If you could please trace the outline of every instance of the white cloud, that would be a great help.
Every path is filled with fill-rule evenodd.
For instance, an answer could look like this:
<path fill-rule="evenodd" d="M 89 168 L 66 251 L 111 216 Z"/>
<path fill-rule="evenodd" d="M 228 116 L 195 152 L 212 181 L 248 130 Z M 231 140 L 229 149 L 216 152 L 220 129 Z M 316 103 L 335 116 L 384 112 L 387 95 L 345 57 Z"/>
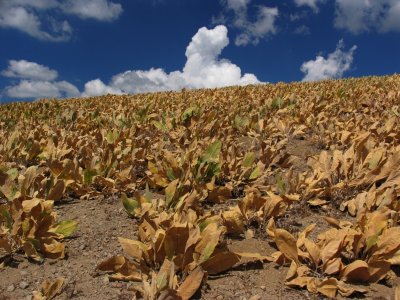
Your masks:
<path fill-rule="evenodd" d="M 23 7 L 17 6 L 13 6 L 6 4 L 9 2 L 0 2 L 0 27 L 17 29 L 30 35 L 31 36 L 40 40 L 53 41 L 64 41 L 69 39 L 71 34 L 71 28 L 67 21 L 62 22 L 64 26 L 58 26 L 59 30 L 55 30 L 52 32 L 47 32 L 42 29 L 42 24 L 39 19 L 38 15 Z"/>
<path fill-rule="evenodd" d="M 277 8 L 260 7 L 259 9 L 258 16 L 256 21 L 252 23 L 251 22 L 243 23 L 243 26 L 239 27 L 239 28 L 243 29 L 243 33 L 237 36 L 235 43 L 238 46 L 244 46 L 250 43 L 254 44 L 254 45 L 258 44 L 260 40 L 269 34 L 273 34 L 276 33 L 275 20 L 279 13 Z"/>
<path fill-rule="evenodd" d="M 236 65 L 225 59 L 220 59 L 219 56 L 224 48 L 229 44 L 229 40 L 227 36 L 227 27 L 220 25 L 211 30 L 204 27 L 199 29 L 192 39 L 186 50 L 187 61 L 182 71 L 176 71 L 168 73 L 161 69 L 155 68 L 146 71 L 140 70 L 127 71 L 113 76 L 108 86 L 98 79 L 88 82 L 85 86 L 83 96 L 90 96 L 99 95 L 107 93 L 137 93 L 157 91 L 176 90 L 183 88 L 207 88 L 220 87 L 234 85 L 242 85 L 260 83 L 254 74 L 241 74 L 241 69 Z"/>
<path fill-rule="evenodd" d="M 220 25 L 212 29 L 200 28 L 187 47 L 185 54 L 187 59 L 183 70 L 168 73 L 159 68 L 152 68 L 148 70 L 129 70 L 112 77 L 110 82 L 106 84 L 99 79 L 95 79 L 86 83 L 82 93 L 71 83 L 64 81 L 56 81 L 58 75 L 56 71 L 42 65 L 24 60 L 11 60 L 7 69 L 1 72 L 2 76 L 21 79 L 16 85 L 5 87 L 4 95 L 14 98 L 72 97 L 79 96 L 93 96 L 107 94 L 114 94 L 137 93 L 173 90 L 185 88 L 210 88 L 237 85 L 255 84 L 259 82 L 255 75 L 247 73 L 243 75 L 240 68 L 228 60 L 220 58 L 221 52 L 229 43 L 227 27 Z"/>
<path fill-rule="evenodd" d="M 86 83 L 84 87 L 84 91 L 82 94 L 83 97 L 100 95 L 109 94 L 121 94 L 121 91 L 113 88 L 104 84 L 100 79 L 96 79 L 90 81 Z"/>
<path fill-rule="evenodd" d="M 381 32 L 396 31 L 400 31 L 400 2 L 397 0 L 354 0 L 350 1 L 346 0 L 336 0 L 335 19 L 334 24 L 336 28 L 345 29 L 355 34 L 357 34 L 372 30 L 376 30 Z"/>
<path fill-rule="evenodd" d="M 117 19 L 122 12 L 122 8 L 121 4 L 114 3 L 107 0 L 68 0 L 61 6 L 64 11 L 78 16 L 83 19 L 90 18 L 96 19 L 102 21 L 111 21 Z"/>
<path fill-rule="evenodd" d="M 16 85 L 5 87 L 4 94 L 13 98 L 29 98 L 70 97 L 79 96 L 80 94 L 79 90 L 73 85 L 66 81 L 56 81 L 58 76 L 58 72 L 38 63 L 26 61 L 27 60 L 10 60 L 7 69 L 2 71 L 1 75 L 5 77 L 21 79 Z"/>
<path fill-rule="evenodd" d="M 220 1 L 224 8 L 224 12 L 218 17 L 213 19 L 213 23 L 226 23 L 240 30 L 241 32 L 235 40 L 235 44 L 239 46 L 243 46 L 251 43 L 255 45 L 259 43 L 260 40 L 270 35 L 275 34 L 277 30 L 275 22 L 279 14 L 278 8 L 272 8 L 265 6 L 257 6 L 257 12 L 254 20 L 250 20 L 248 16 L 248 8 L 252 0 L 220 0 Z"/>
<path fill-rule="evenodd" d="M 79 90 L 73 85 L 65 81 L 53 82 L 47 81 L 43 81 L 21 80 L 18 85 L 7 87 L 5 90 L 5 94 L 10 97 L 15 98 L 48 98 L 73 97 L 79 95 Z"/>
<path fill-rule="evenodd" d="M 40 40 L 58 42 L 70 40 L 73 31 L 71 26 L 68 21 L 59 19 L 62 15 L 69 14 L 75 15 L 80 18 L 85 19 L 91 18 L 100 21 L 111 21 L 117 19 L 122 11 L 122 5 L 106 0 L 66 0 L 64 1 L 58 0 L 0 0 L 0 27 L 16 29 Z"/>
<path fill-rule="evenodd" d="M 344 45 L 343 40 L 340 40 L 338 43 L 334 52 L 329 54 L 327 58 L 325 58 L 322 56 L 317 56 L 315 60 L 311 60 L 303 63 L 301 67 L 301 71 L 305 74 L 303 81 L 315 81 L 333 78 L 338 78 L 342 77 L 345 71 L 349 70 L 353 61 L 353 56 L 354 52 L 358 47 L 354 46 L 347 51 L 343 51 Z"/>
<path fill-rule="evenodd" d="M 298 6 L 308 6 L 313 9 L 314 12 L 318 12 L 318 5 L 316 5 L 320 2 L 324 2 L 326 0 L 294 0 L 295 4 Z"/>
<path fill-rule="evenodd" d="M 51 69 L 45 66 L 38 64 L 34 62 L 30 62 L 25 60 L 10 60 L 9 65 L 7 69 L 1 72 L 2 75 L 6 77 L 10 77 L 28 79 L 36 80 L 51 81 L 56 79 L 58 75 L 57 71 Z"/>

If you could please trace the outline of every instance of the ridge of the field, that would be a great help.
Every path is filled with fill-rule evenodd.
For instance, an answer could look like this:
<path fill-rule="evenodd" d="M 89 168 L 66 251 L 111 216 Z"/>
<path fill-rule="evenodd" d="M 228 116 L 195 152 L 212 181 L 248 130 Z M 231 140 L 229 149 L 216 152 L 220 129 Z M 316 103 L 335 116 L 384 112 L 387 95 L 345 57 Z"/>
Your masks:
<path fill-rule="evenodd" d="M 337 298 L 400 299 L 400 226 L 400 75 L 300 83 L 283 83 L 130 95 L 108 95 L 89 98 L 8 103 L 0 106 L 0 299 L 306 299 Z"/>

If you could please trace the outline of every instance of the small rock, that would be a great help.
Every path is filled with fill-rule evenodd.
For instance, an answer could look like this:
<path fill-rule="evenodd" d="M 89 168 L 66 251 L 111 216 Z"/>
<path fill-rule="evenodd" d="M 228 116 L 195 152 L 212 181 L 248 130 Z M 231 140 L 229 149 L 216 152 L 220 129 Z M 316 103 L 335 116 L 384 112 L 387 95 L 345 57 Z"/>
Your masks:
<path fill-rule="evenodd" d="M 80 250 L 84 250 L 86 248 L 86 244 L 82 244 L 79 248 Z"/>
<path fill-rule="evenodd" d="M 29 287 L 29 283 L 25 282 L 26 281 L 22 281 L 19 283 L 19 287 L 22 289 L 27 289 L 25 288 Z"/>
<path fill-rule="evenodd" d="M 20 274 L 23 276 L 27 276 L 28 274 L 28 272 L 24 270 L 20 271 Z"/>
<path fill-rule="evenodd" d="M 108 283 L 109 281 L 109 277 L 107 276 L 106 275 L 103 279 L 104 284 L 105 283 Z"/>
<path fill-rule="evenodd" d="M 263 290 L 267 289 L 266 288 L 266 286 L 265 287 L 264 285 L 259 287 Z"/>
<path fill-rule="evenodd" d="M 7 287 L 7 292 L 13 292 L 15 289 L 15 287 L 12 283 L 11 285 Z"/>
<path fill-rule="evenodd" d="M 223 300 L 224 299 L 222 295 L 220 295 L 215 298 L 218 300 Z"/>
<path fill-rule="evenodd" d="M 27 295 L 29 296 L 26 296 L 25 300 L 32 300 L 33 296 L 32 298 L 32 295 Z"/>
<path fill-rule="evenodd" d="M 261 296 L 257 294 L 258 295 L 254 295 L 249 298 L 249 300 L 260 300 L 261 298 Z"/>

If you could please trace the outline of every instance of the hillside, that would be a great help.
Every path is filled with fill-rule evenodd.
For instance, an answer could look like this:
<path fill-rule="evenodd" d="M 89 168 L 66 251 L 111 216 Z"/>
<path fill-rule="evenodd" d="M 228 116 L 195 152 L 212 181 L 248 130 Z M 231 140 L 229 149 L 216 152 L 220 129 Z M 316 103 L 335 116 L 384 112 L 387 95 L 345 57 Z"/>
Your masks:
<path fill-rule="evenodd" d="M 42 100 L 29 103 L 13 103 L 0 106 L 0 299 L 24 299 L 33 294 L 35 299 L 131 299 L 135 297 L 149 299 L 307 299 L 361 297 L 372 299 L 393 299 L 400 282 L 400 223 L 400 75 L 306 83 L 274 84 L 201 90 L 61 100 Z"/>

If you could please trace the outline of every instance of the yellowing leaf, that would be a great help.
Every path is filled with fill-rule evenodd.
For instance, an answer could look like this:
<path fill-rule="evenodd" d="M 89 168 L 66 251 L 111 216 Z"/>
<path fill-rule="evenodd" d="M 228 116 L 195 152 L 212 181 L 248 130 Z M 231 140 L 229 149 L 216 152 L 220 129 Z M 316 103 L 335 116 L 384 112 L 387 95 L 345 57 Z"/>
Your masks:
<path fill-rule="evenodd" d="M 139 204 L 137 200 L 130 198 L 127 197 L 125 193 L 122 193 L 121 196 L 121 200 L 126 211 L 130 216 L 135 216 L 135 211 Z"/>
<path fill-rule="evenodd" d="M 244 232 L 245 230 L 244 223 L 244 219 L 239 209 L 231 209 L 231 210 L 223 212 L 222 215 L 224 225 L 227 227 L 227 231 L 230 233 L 239 234 Z"/>
<path fill-rule="evenodd" d="M 265 166 L 260 162 L 259 162 L 256 167 L 251 173 L 249 177 L 249 180 L 254 180 L 260 177 L 262 174 L 264 170 Z"/>
<path fill-rule="evenodd" d="M 63 221 L 59 223 L 56 230 L 55 231 L 56 233 L 61 234 L 65 237 L 69 237 L 70 236 L 76 231 L 78 223 L 79 222 L 75 221 L 69 220 L 71 221 Z"/>
<path fill-rule="evenodd" d="M 369 264 L 364 261 L 360 260 L 356 260 L 344 268 L 340 275 L 341 280 L 345 281 L 346 282 L 366 282 L 370 279 L 370 275 L 368 269 L 368 265 Z"/>
<path fill-rule="evenodd" d="M 217 140 L 207 148 L 203 156 L 202 157 L 202 161 L 205 162 L 217 162 L 219 159 L 220 154 L 222 145 L 221 141 Z"/>
<path fill-rule="evenodd" d="M 250 152 L 246 153 L 244 157 L 242 162 L 242 166 L 245 168 L 247 168 L 251 167 L 254 162 L 255 158 L 255 153 L 253 152 Z"/>
<path fill-rule="evenodd" d="M 293 260 L 296 264 L 300 264 L 298 257 L 297 250 L 296 241 L 295 239 L 290 233 L 283 229 L 276 229 L 275 231 L 275 235 L 274 240 L 278 248 L 288 259 Z"/>
<path fill-rule="evenodd" d="M 61 293 L 64 283 L 64 278 L 60 277 L 53 281 L 47 280 L 42 283 L 41 286 L 43 296 L 45 296 L 48 300 L 52 299 Z"/>
<path fill-rule="evenodd" d="M 60 200 L 64 195 L 65 188 L 65 181 L 63 180 L 59 180 L 56 184 L 50 191 L 47 197 L 47 199 L 51 200 L 56 201 Z"/>
<path fill-rule="evenodd" d="M 191 298 L 196 292 L 199 288 L 202 282 L 205 275 L 205 274 L 201 267 L 198 267 L 190 273 L 185 279 L 177 291 L 179 296 L 183 299 L 181 300 L 187 300 Z"/>
<path fill-rule="evenodd" d="M 177 186 L 179 183 L 179 179 L 177 179 L 169 183 L 165 190 L 166 202 L 167 206 L 169 206 L 171 205 L 174 198 L 176 192 Z"/>
<path fill-rule="evenodd" d="M 220 252 L 214 255 L 206 261 L 201 265 L 204 270 L 208 272 L 208 274 L 217 274 L 225 271 L 229 269 L 233 266 L 240 261 L 240 258 L 237 254 L 227 251 L 223 252 Z"/>

